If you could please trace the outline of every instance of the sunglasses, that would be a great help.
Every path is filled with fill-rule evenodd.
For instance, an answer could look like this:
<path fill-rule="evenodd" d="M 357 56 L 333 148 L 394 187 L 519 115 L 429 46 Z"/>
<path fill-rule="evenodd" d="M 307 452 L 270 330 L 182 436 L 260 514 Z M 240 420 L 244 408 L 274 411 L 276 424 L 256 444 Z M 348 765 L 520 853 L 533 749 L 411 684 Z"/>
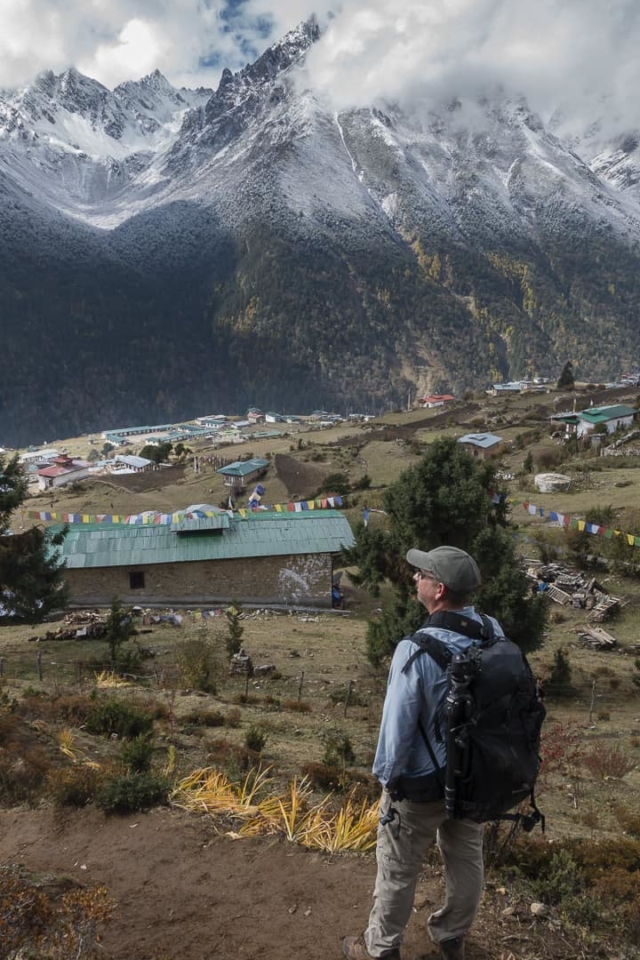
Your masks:
<path fill-rule="evenodd" d="M 421 580 L 426 579 L 435 581 L 437 579 L 431 573 L 421 570 L 417 570 L 413 576 Z"/>

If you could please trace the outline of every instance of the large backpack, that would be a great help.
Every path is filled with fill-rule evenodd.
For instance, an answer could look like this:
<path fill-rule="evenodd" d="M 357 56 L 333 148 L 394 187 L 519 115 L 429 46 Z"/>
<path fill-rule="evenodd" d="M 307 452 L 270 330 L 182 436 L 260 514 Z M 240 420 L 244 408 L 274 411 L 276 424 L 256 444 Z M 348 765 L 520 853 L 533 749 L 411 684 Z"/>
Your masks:
<path fill-rule="evenodd" d="M 539 749 L 541 728 L 545 715 L 540 690 L 524 654 L 514 642 L 496 635 L 490 618 L 483 616 L 482 623 L 451 611 L 443 611 L 432 615 L 425 624 L 412 638 L 419 646 L 405 666 L 404 671 L 420 654 L 427 653 L 448 675 L 447 694 L 437 711 L 436 737 L 446 744 L 446 766 L 441 769 L 422 723 L 420 729 L 442 786 L 448 818 L 484 822 L 499 820 L 518 820 L 527 832 L 540 822 L 544 831 L 544 818 L 535 804 L 534 788 L 540 765 Z M 445 628 L 481 642 L 469 646 L 464 653 L 455 652 L 430 632 L 429 627 Z M 511 812 L 527 798 L 530 802 L 530 813 Z"/>

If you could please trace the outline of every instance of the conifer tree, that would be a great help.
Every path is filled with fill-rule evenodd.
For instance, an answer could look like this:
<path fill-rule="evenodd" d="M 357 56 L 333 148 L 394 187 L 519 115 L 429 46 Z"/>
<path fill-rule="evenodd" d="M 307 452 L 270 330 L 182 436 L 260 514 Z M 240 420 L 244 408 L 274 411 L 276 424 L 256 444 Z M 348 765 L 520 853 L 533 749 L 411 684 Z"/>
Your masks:
<path fill-rule="evenodd" d="M 491 497 L 490 492 L 500 493 L 494 463 L 476 461 L 452 438 L 442 438 L 433 443 L 419 462 L 405 471 L 384 494 L 384 509 L 387 515 L 386 527 L 359 524 L 355 532 L 356 544 L 343 552 L 345 563 L 359 568 L 349 578 L 378 596 L 383 580 L 393 586 L 393 598 L 383 606 L 381 615 L 368 626 L 368 658 L 375 667 L 391 655 L 396 644 L 404 636 L 416 630 L 425 617 L 425 611 L 415 598 L 413 571 L 405 560 L 407 550 L 415 546 L 427 550 L 446 544 L 459 547 L 474 556 L 481 570 L 483 583 L 475 598 L 478 609 L 498 618 L 506 633 L 525 650 L 535 649 L 540 644 L 545 620 L 544 600 L 530 595 L 527 578 L 517 562 L 512 526 L 509 522 L 506 496 Z"/>
<path fill-rule="evenodd" d="M 557 383 L 558 388 L 572 389 L 575 384 L 573 368 L 571 361 L 567 361 L 564 366 Z"/>
<path fill-rule="evenodd" d="M 41 622 L 52 610 L 63 608 L 66 602 L 66 592 L 62 579 L 62 565 L 57 547 L 61 546 L 66 534 L 66 528 L 54 534 L 37 526 L 20 533 L 11 533 L 10 524 L 11 518 L 24 501 L 27 494 L 27 480 L 17 456 L 8 459 L 0 454 L 0 604 L 4 610 L 18 618 L 31 623 Z"/>

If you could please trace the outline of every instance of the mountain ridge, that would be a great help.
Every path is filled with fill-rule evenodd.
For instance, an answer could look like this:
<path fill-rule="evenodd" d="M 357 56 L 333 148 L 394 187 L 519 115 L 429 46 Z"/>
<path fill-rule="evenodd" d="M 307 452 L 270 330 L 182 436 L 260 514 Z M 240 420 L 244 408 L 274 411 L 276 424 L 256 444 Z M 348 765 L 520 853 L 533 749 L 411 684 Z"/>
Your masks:
<path fill-rule="evenodd" d="M 403 402 L 409 390 L 457 391 L 528 373 L 556 376 L 567 358 L 588 380 L 606 380 L 635 362 L 640 344 L 640 196 L 636 189 L 633 133 L 607 151 L 598 132 L 583 140 L 596 153 L 589 162 L 521 100 L 507 97 L 470 106 L 453 99 L 442 109 L 416 112 L 396 103 L 335 112 L 318 99 L 300 68 L 321 31 L 311 19 L 235 74 L 225 69 L 216 90 L 176 91 L 158 71 L 110 90 L 74 71 L 42 75 L 24 91 L 0 91 L 0 302 L 4 307 L 5 356 L 11 360 L 0 388 L 0 441 L 13 444 L 34 438 L 88 432 L 105 422 L 176 420 L 213 408 L 240 409 L 253 403 L 275 408 L 389 406 Z"/>

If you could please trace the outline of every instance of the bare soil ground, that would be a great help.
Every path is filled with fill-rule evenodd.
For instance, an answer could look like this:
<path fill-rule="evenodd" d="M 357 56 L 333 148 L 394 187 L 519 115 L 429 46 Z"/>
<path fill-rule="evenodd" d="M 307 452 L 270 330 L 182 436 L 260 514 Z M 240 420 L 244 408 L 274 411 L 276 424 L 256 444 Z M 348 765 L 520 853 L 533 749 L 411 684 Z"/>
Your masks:
<path fill-rule="evenodd" d="M 238 956 L 259 960 L 311 960 L 341 956 L 341 937 L 362 931 L 368 914 L 375 867 L 372 854 L 326 857 L 282 841 L 234 841 L 211 819 L 166 808 L 133 817 L 107 817 L 95 809 L 63 814 L 45 808 L 0 810 L 0 863 L 18 862 L 36 873 L 64 876 L 86 885 L 105 884 L 116 905 L 112 922 L 103 931 L 104 960 L 229 960 Z M 274 663 L 281 677 L 252 684 L 248 703 L 237 704 L 244 680 L 221 683 L 217 696 L 203 700 L 179 690 L 174 706 L 178 716 L 196 708 L 240 711 L 240 725 L 191 737 L 179 725 L 177 743 L 186 770 L 196 768 L 218 737 L 240 746 L 249 727 L 259 725 L 266 734 L 265 760 L 286 776 L 299 772 L 304 761 L 321 760 L 328 733 L 345 733 L 351 739 L 360 769 L 368 770 L 376 738 L 384 681 L 366 664 L 364 619 L 377 604 L 345 584 L 346 606 L 351 616 L 247 618 L 243 640 L 256 664 Z M 548 728 L 556 722 L 577 724 L 581 747 L 616 744 L 637 764 L 623 779 L 599 779 L 566 764 L 539 798 L 548 819 L 548 840 L 576 834 L 603 841 L 622 832 L 616 812 L 621 805 L 637 813 L 640 794 L 640 721 L 637 692 L 630 681 L 637 650 L 637 583 L 606 578 L 607 590 L 629 601 L 611 628 L 621 646 L 610 654 L 579 648 L 575 629 L 584 621 L 585 611 L 563 608 L 562 619 L 552 624 L 544 648 L 531 659 L 537 672 L 549 672 L 557 648 L 569 651 L 576 693 L 561 703 L 550 704 Z M 268 501 L 311 496 L 326 476 L 349 466 L 352 480 L 368 473 L 377 485 L 391 482 L 417 458 L 411 448 L 412 429 L 424 441 L 446 432 L 447 415 L 416 413 L 384 418 L 393 427 L 414 420 L 405 437 L 360 430 L 354 441 L 357 453 L 330 447 L 354 427 L 305 434 L 309 446 L 291 456 L 291 438 L 252 443 L 253 454 L 279 453 L 266 481 Z M 604 944 L 585 946 L 564 932 L 554 916 L 536 919 L 512 889 L 502 891 L 490 882 L 468 949 L 468 960 L 624 960 L 633 954 Z M 194 502 L 218 502 L 226 493 L 213 468 L 196 475 L 188 464 L 181 477 L 159 472 L 152 482 L 167 482 L 161 489 L 118 489 L 87 481 L 77 490 L 55 491 L 55 510 L 88 513 L 178 509 Z M 77 663 L 94 655 L 86 642 L 28 644 L 33 628 L 1 628 L 0 654 L 4 659 L 3 690 L 20 697 L 25 687 L 61 689 L 73 679 Z M 573 513 L 603 501 L 619 508 L 635 506 L 636 470 L 595 473 L 590 488 L 569 495 L 530 495 L 546 508 Z M 421 878 L 402 960 L 434 956 L 423 928 L 429 912 L 441 902 L 442 880 L 436 857 Z M 170 649 L 181 641 L 205 635 L 224 648 L 224 618 L 206 624 L 187 618 L 180 629 L 162 624 L 140 639 L 154 650 L 158 675 L 170 659 Z M 482 413 L 505 417 L 539 403 L 535 398 L 482 401 Z M 346 710 L 331 694 L 352 680 L 360 700 Z M 525 536 L 544 522 L 513 512 Z M 517 472 L 527 449 L 505 457 L 505 470 Z M 300 696 L 311 705 L 310 713 L 298 713 L 285 706 Z M 26 509 L 49 509 L 49 494 L 27 501 Z M 36 680 L 36 649 L 43 652 L 44 683 Z M 517 430 L 489 421 L 490 428 L 510 438 Z M 514 499 L 529 499 L 526 491 L 513 482 Z M 151 695 L 162 702 L 171 691 L 157 689 Z M 282 701 L 281 709 L 267 702 L 267 695 Z M 321 451 L 325 460 L 309 461 L 310 454 Z M 139 689 L 123 696 L 147 697 Z M 619 487 L 618 481 L 633 480 L 634 486 Z M 366 493 L 373 506 L 377 491 Z"/>
<path fill-rule="evenodd" d="M 46 875 L 54 888 L 71 881 L 90 887 L 103 884 L 116 904 L 112 920 L 101 933 L 106 960 L 203 960 L 245 957 L 249 960 L 317 960 L 341 956 L 341 938 L 362 931 L 368 915 L 375 871 L 373 854 L 326 856 L 280 840 L 232 840 L 227 834 L 233 824 L 167 807 L 136 816 L 110 817 L 94 808 L 72 813 L 43 807 L 0 810 L 0 864 L 17 863 L 37 875 Z M 255 613 L 245 618 L 243 641 L 257 663 L 274 662 L 282 676 L 251 681 L 249 703 L 237 702 L 246 685 L 242 678 L 221 679 L 217 696 L 178 690 L 173 707 L 177 717 L 173 738 L 183 775 L 202 765 L 215 751 L 218 740 L 241 746 L 247 729 L 258 724 L 267 734 L 263 762 L 275 765 L 281 776 L 299 775 L 304 762 L 322 759 L 327 734 L 345 732 L 351 739 L 361 771 L 366 775 L 376 738 L 385 679 L 368 666 L 364 653 L 364 621 L 346 615 L 280 616 Z M 468 960 L 629 960 L 630 954 L 598 944 L 597 953 L 567 932 L 554 915 L 536 918 L 514 885 L 503 889 L 491 875 L 478 919 L 469 939 Z M 549 723 L 577 721 L 583 742 L 613 742 L 640 758 L 637 715 L 625 656 L 582 651 L 579 690 L 567 706 L 550 705 Z M 620 780 L 598 781 L 566 768 L 545 784 L 538 801 L 548 818 L 547 838 L 550 843 L 566 835 L 613 836 L 621 832 L 614 812 L 621 803 L 633 810 L 640 794 L 640 770 Z M 80 640 L 38 644 L 44 651 L 45 681 L 40 685 L 31 664 L 29 677 L 11 679 L 18 656 L 35 651 L 24 627 L 2 630 L 5 675 L 2 687 L 10 697 L 41 687 L 65 692 L 65 662 L 76 655 Z M 436 853 L 421 876 L 402 959 L 436 958 L 425 931 L 426 918 L 441 902 L 443 882 Z M 142 639 L 155 649 L 159 665 L 167 662 L 175 645 L 206 630 L 210 640 L 224 643 L 223 617 L 204 626 L 188 617 L 180 628 L 161 623 Z M 195 709 L 240 713 L 240 725 L 191 734 L 183 719 Z M 133 687 L 113 692 L 138 704 L 168 701 L 172 690 Z M 359 699 L 345 712 L 343 703 L 330 697 L 351 678 Z M 590 676 L 601 676 L 596 711 L 604 711 L 588 727 Z M 101 747 L 76 730 L 77 743 L 92 759 L 101 759 Z M 300 714 L 287 708 L 301 689 L 311 711 Z M 43 743 L 50 725 L 40 719 L 31 724 L 31 736 Z M 584 613 L 574 611 L 560 628 L 567 632 Z M 547 648 L 536 659 L 539 668 L 552 657 Z M 268 700 L 267 693 L 282 700 L 278 710 Z M 167 739 L 159 726 L 159 745 Z"/>
<path fill-rule="evenodd" d="M 102 931 L 102 944 L 108 960 L 230 960 L 240 957 L 252 960 L 324 960 L 341 957 L 341 938 L 362 931 L 367 919 L 376 867 L 372 855 L 345 855 L 329 858 L 285 842 L 235 841 L 216 833 L 212 819 L 163 809 L 136 816 L 108 818 L 93 809 L 60 816 L 48 810 L 0 810 L 0 861 L 19 864 L 35 873 L 73 881 L 87 887 L 105 885 L 116 906 L 112 920 Z M 504 895 L 489 887 L 477 922 L 468 942 L 468 960 L 575 960 L 588 957 L 577 942 L 570 943 L 550 921 L 534 919 L 527 904 L 513 904 L 515 911 L 503 915 L 510 903 Z M 440 903 L 443 885 L 436 865 L 426 869 L 419 886 L 403 950 L 403 960 L 437 956 L 424 930 L 427 917 Z"/>

